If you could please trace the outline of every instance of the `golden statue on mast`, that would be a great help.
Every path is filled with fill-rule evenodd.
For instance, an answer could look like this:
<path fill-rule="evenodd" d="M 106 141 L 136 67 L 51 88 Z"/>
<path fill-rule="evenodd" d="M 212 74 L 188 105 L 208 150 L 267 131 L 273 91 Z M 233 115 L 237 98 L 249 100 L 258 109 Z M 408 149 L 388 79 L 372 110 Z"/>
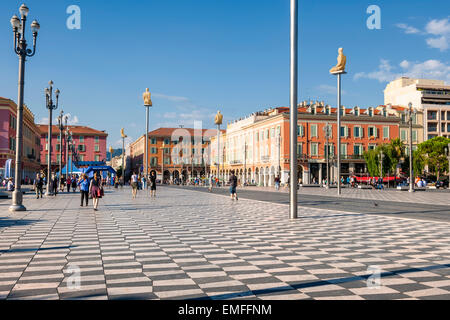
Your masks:
<path fill-rule="evenodd" d="M 223 120 L 223 115 L 219 112 L 221 111 L 218 111 L 215 117 L 215 124 L 217 125 L 221 125 Z"/>
<path fill-rule="evenodd" d="M 151 93 L 149 92 L 149 88 L 146 88 L 146 92 L 144 92 L 143 96 L 144 102 L 144 106 L 152 106 Z"/>
<path fill-rule="evenodd" d="M 339 54 L 337 60 L 337 65 L 330 70 L 330 73 L 333 74 L 337 73 L 341 73 L 345 72 L 346 62 L 347 62 L 346 57 L 343 53 L 343 48 L 339 48 L 338 53 L 339 51 Z"/>

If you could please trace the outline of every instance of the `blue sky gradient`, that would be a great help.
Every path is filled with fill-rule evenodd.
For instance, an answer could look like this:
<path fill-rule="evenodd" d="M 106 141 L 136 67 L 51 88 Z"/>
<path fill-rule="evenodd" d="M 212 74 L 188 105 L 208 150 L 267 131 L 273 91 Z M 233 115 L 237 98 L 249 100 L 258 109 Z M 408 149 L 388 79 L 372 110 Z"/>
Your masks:
<path fill-rule="evenodd" d="M 36 121 L 46 120 L 44 89 L 51 78 L 61 91 L 61 104 L 64 110 L 72 115 L 74 122 L 106 131 L 110 134 L 108 144 L 119 148 L 120 127 L 125 127 L 130 138 L 135 139 L 145 132 L 145 110 L 142 104 L 142 94 L 147 86 L 153 94 L 153 107 L 150 113 L 150 128 L 179 125 L 193 126 L 193 120 L 202 120 L 205 128 L 212 128 L 215 111 L 221 109 L 226 122 L 272 106 L 286 106 L 289 102 L 289 0 L 173 0 L 167 1 L 121 0 L 27 0 L 30 11 L 29 20 L 37 19 L 41 25 L 37 55 L 27 61 L 25 101 L 36 115 Z M 347 106 L 373 106 L 383 103 L 383 90 L 388 81 L 401 74 L 429 78 L 438 78 L 450 82 L 450 49 L 444 47 L 450 38 L 446 23 L 449 19 L 450 5 L 448 0 L 419 1 L 415 0 L 367 1 L 354 0 L 338 1 L 325 0 L 319 1 L 299 1 L 299 99 L 322 100 L 335 106 L 335 78 L 327 71 L 336 64 L 337 49 L 342 46 L 348 59 L 348 72 L 343 81 L 343 104 Z M 12 33 L 9 21 L 13 14 L 17 14 L 21 1 L 3 0 L 0 4 L 0 96 L 17 100 L 17 74 L 18 60 L 12 49 Z M 66 7 L 76 4 L 81 8 L 81 30 L 68 30 Z M 381 8 L 381 30 L 369 30 L 366 25 L 368 6 L 374 4 Z"/>

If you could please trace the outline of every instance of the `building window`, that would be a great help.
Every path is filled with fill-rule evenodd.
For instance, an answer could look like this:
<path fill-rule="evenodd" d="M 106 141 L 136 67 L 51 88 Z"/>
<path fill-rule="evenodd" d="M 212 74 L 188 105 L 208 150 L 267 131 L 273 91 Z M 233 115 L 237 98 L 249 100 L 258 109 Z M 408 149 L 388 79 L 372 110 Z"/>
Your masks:
<path fill-rule="evenodd" d="M 377 138 L 377 128 L 375 127 L 368 127 L 368 133 L 369 137 L 372 137 Z"/>
<path fill-rule="evenodd" d="M 86 150 L 86 146 L 84 145 L 78 145 L 78 151 L 83 152 L 87 151 Z"/>
<path fill-rule="evenodd" d="M 79 136 L 79 141 L 80 143 L 84 143 L 84 136 Z"/>
<path fill-rule="evenodd" d="M 83 162 L 84 160 L 84 155 L 79 155 L 78 157 L 80 162 Z"/>
<path fill-rule="evenodd" d="M 417 142 L 418 141 L 417 138 L 417 130 L 413 130 L 412 135 L 412 140 L 413 142 Z"/>
<path fill-rule="evenodd" d="M 407 133 L 406 133 L 407 131 L 403 129 L 401 131 L 400 139 L 403 141 L 407 141 Z"/>
<path fill-rule="evenodd" d="M 354 129 L 354 137 L 357 138 L 362 138 L 363 136 L 363 128 L 359 126 L 355 126 Z"/>
<path fill-rule="evenodd" d="M 297 128 L 297 134 L 298 136 L 303 137 L 304 135 L 304 127 L 303 125 L 299 125 Z"/>
<path fill-rule="evenodd" d="M 341 144 L 341 155 L 345 157 L 347 156 L 347 144 Z"/>
<path fill-rule="evenodd" d="M 152 157 L 151 160 L 151 166 L 157 166 L 158 162 L 157 160 L 159 159 L 156 157 Z"/>
<path fill-rule="evenodd" d="M 348 136 L 348 127 L 346 126 L 341 126 L 341 137 L 347 138 Z"/>
<path fill-rule="evenodd" d="M 60 144 L 56 144 L 56 151 L 59 152 L 60 150 Z"/>
<path fill-rule="evenodd" d="M 383 127 L 383 139 L 389 139 L 389 127 Z"/>
<path fill-rule="evenodd" d="M 435 111 L 428 111 L 427 116 L 429 121 L 430 120 L 437 120 L 437 112 Z"/>
<path fill-rule="evenodd" d="M 157 154 L 157 148 L 156 147 L 152 147 L 150 148 L 151 152 L 150 150 L 151 154 Z M 184 154 L 184 151 L 183 152 Z"/>
<path fill-rule="evenodd" d="M 98 155 L 95 156 L 95 161 L 98 162 L 100 161 L 100 156 Z"/>
<path fill-rule="evenodd" d="M 164 162 L 164 164 L 169 165 L 171 164 L 171 160 L 170 157 L 165 157 Z"/>
<path fill-rule="evenodd" d="M 312 124 L 311 127 L 311 137 L 317 137 L 317 124 Z"/>
<path fill-rule="evenodd" d="M 359 156 L 363 154 L 363 146 L 358 144 L 359 145 L 354 145 L 354 149 L 353 154 L 357 156 Z"/>
<path fill-rule="evenodd" d="M 354 114 L 355 116 L 359 116 L 359 108 L 355 107 L 354 110 Z"/>
<path fill-rule="evenodd" d="M 169 145 L 170 143 L 170 139 L 169 138 L 165 138 L 164 140 L 164 144 Z"/>
<path fill-rule="evenodd" d="M 318 143 L 311 143 L 311 156 L 318 156 Z"/>
<path fill-rule="evenodd" d="M 99 151 L 99 146 L 97 143 L 94 147 L 95 149 L 94 150 L 95 152 L 99 152 L 100 150 Z"/>
<path fill-rule="evenodd" d="M 369 144 L 368 149 L 369 150 L 375 150 L 375 149 L 377 145 L 373 144 Z"/>
<path fill-rule="evenodd" d="M 99 143 L 99 137 L 97 136 L 95 136 L 95 143 Z"/>
<path fill-rule="evenodd" d="M 369 108 L 368 113 L 369 116 L 372 117 L 373 117 L 373 108 Z"/>
<path fill-rule="evenodd" d="M 302 149 L 302 143 L 298 143 L 300 144 L 297 144 L 297 155 L 300 156 L 301 156 L 303 152 Z"/>
<path fill-rule="evenodd" d="M 437 132 L 437 124 L 429 123 L 428 124 L 428 131 L 431 132 Z"/>
<path fill-rule="evenodd" d="M 151 144 L 156 144 L 156 138 L 151 138 L 150 141 Z"/>

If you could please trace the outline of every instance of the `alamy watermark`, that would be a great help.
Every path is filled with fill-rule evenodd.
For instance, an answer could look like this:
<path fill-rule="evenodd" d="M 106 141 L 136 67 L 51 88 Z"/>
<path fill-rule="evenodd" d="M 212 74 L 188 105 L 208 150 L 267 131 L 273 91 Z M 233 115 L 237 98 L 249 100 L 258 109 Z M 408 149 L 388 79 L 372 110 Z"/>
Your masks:
<path fill-rule="evenodd" d="M 368 29 L 371 30 L 380 30 L 381 28 L 381 8 L 377 5 L 370 5 L 367 9 L 367 14 L 371 14 L 370 15 L 367 20 L 366 24 Z"/>
<path fill-rule="evenodd" d="M 79 6 L 77 5 L 71 5 L 67 8 L 66 13 L 70 15 L 67 19 L 66 24 L 68 29 L 71 30 L 80 30 L 81 28 L 81 10 Z"/>
<path fill-rule="evenodd" d="M 81 271 L 79 267 L 75 264 L 71 263 L 69 263 L 65 271 L 68 275 L 66 282 L 67 288 L 71 290 L 79 290 L 81 287 Z"/>
<path fill-rule="evenodd" d="M 367 287 L 371 289 L 379 289 L 381 286 L 381 270 L 379 266 L 369 266 L 367 270 L 367 272 L 371 274 L 367 279 Z"/>

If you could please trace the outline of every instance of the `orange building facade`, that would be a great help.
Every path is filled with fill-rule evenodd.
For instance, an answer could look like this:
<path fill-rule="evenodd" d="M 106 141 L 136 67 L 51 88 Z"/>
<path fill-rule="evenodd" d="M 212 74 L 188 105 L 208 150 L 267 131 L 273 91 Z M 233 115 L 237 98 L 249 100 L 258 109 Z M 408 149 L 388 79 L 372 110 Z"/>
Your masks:
<path fill-rule="evenodd" d="M 148 166 L 149 174 L 155 171 L 159 180 L 163 179 L 166 183 L 170 181 L 181 180 L 185 181 L 192 178 L 199 177 L 204 177 L 208 175 L 210 169 L 209 162 L 209 148 L 211 136 L 216 135 L 218 130 L 197 129 L 189 128 L 160 128 L 153 131 L 149 132 L 148 149 Z M 132 173 L 144 173 L 144 166 L 145 134 L 129 145 L 130 169 L 125 173 L 128 180 Z"/>
<path fill-rule="evenodd" d="M 281 107 L 255 113 L 247 117 L 228 124 L 226 132 L 221 135 L 220 170 L 217 165 L 218 154 L 217 147 L 217 138 L 213 137 L 211 141 L 211 170 L 213 174 L 225 179 L 229 178 L 231 171 L 235 171 L 241 181 L 263 186 L 273 186 L 275 177 L 279 176 L 282 183 L 287 183 L 289 176 L 289 108 Z M 303 184 L 320 183 L 330 176 L 330 181 L 337 182 L 337 109 L 321 103 L 303 102 L 298 107 L 298 125 L 297 146 L 299 178 Z M 363 152 L 399 137 L 400 117 L 386 108 L 342 108 L 341 110 L 341 174 L 344 178 L 350 175 L 367 175 L 367 168 L 363 156 Z M 326 127 L 330 128 L 327 142 Z M 328 153 L 328 171 L 326 151 L 328 146 Z"/>

